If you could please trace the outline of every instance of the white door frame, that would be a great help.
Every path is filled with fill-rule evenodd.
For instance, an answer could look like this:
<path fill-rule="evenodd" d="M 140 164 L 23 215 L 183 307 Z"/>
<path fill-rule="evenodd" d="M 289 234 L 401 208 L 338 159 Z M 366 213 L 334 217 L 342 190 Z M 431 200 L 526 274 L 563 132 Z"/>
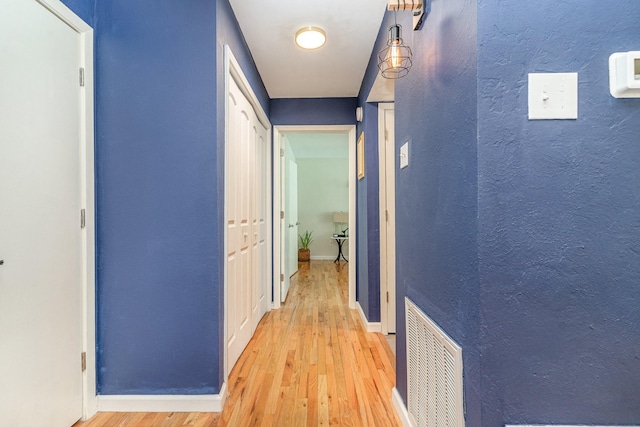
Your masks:
<path fill-rule="evenodd" d="M 395 257 L 395 252 L 387 255 L 386 259 L 382 259 L 382 254 L 387 254 L 388 249 L 388 245 L 386 233 L 386 216 L 388 211 L 390 221 L 395 222 L 395 206 L 387 206 L 387 195 L 382 190 L 386 185 L 388 171 L 384 169 L 383 158 L 386 162 L 385 123 L 385 112 L 389 110 L 394 110 L 394 103 L 378 103 L 378 131 L 379 169 L 379 193 L 380 249 L 381 258 L 380 261 L 380 305 L 381 333 L 387 335 L 389 331 L 388 307 L 387 298 L 388 284 L 385 278 L 388 277 L 387 267 L 387 259 L 391 256 Z M 394 169 L 390 172 L 395 174 L 395 159 L 394 160 Z M 395 285 L 393 291 L 395 296 Z M 395 271 L 393 275 L 395 281 Z M 396 301 L 394 297 L 391 301 Z M 387 171 L 382 174 L 383 170 Z"/>
<path fill-rule="evenodd" d="M 271 153 L 271 125 L 269 120 L 229 46 L 224 45 L 224 71 L 225 105 L 225 183 L 228 178 L 228 148 L 229 141 L 228 110 L 228 98 L 230 79 L 234 80 L 253 108 L 259 121 L 267 129 L 267 136 L 266 140 L 267 148 L 266 153 Z M 226 225 L 228 221 L 227 214 L 228 195 L 225 184 L 224 195 L 224 254 L 225 258 L 224 267 L 224 340 L 224 382 L 221 386 L 221 390 L 224 389 L 228 373 L 227 335 L 228 283 L 226 258 L 228 251 L 228 238 Z M 265 173 L 269 181 L 265 183 L 267 190 L 267 201 L 271 200 L 272 193 L 271 188 L 271 158 L 267 155 L 265 159 Z M 267 232 L 265 238 L 265 243 L 268 249 L 272 247 L 272 236 L 270 224 L 272 225 L 271 210 L 267 209 L 266 216 Z M 271 250 L 267 250 L 267 265 L 271 267 L 273 258 Z M 272 301 L 273 297 L 271 287 L 268 287 L 268 301 Z M 266 311 L 270 310 L 269 304 Z"/>
<path fill-rule="evenodd" d="M 280 155 L 282 135 L 286 133 L 347 133 L 349 141 L 349 232 L 350 242 L 356 242 L 356 197 L 355 193 L 356 183 L 356 169 L 355 165 L 356 153 L 356 125 L 291 125 L 289 126 L 274 126 L 273 147 L 273 190 L 274 194 L 273 213 L 273 236 L 278 237 L 273 239 L 273 289 L 274 293 L 273 304 L 274 309 L 280 308 L 280 282 L 281 274 L 285 273 L 281 254 L 282 248 L 282 221 L 280 211 L 284 208 L 279 204 L 282 199 Z M 355 244 L 349 244 L 349 309 L 356 308 L 355 295 L 356 269 L 356 252 Z"/>
<path fill-rule="evenodd" d="M 95 210 L 94 187 L 94 108 L 93 29 L 81 19 L 65 5 L 58 0 L 35 0 L 41 5 L 78 33 L 80 40 L 80 67 L 84 67 L 84 87 L 81 87 L 80 128 L 81 205 L 85 212 L 85 228 L 81 231 L 82 241 L 82 258 L 81 262 L 82 270 L 82 348 L 86 355 L 86 368 L 82 375 L 83 421 L 97 413 L 96 379 L 96 343 L 95 302 Z"/>

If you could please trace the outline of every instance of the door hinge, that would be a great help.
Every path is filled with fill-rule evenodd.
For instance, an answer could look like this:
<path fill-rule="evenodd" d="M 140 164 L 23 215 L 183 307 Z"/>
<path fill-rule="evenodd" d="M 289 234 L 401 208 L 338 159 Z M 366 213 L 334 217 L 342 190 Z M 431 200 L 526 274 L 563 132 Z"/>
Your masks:
<path fill-rule="evenodd" d="M 80 216 L 80 223 L 81 229 L 84 229 L 86 226 L 86 211 L 85 209 L 81 209 Z"/>
<path fill-rule="evenodd" d="M 389 292 L 386 292 L 386 302 L 389 303 Z"/>
<path fill-rule="evenodd" d="M 280 156 L 283 157 L 285 156 L 285 151 L 282 147 L 280 150 Z"/>
<path fill-rule="evenodd" d="M 82 352 L 81 355 L 81 366 L 82 372 L 85 372 L 86 370 L 86 352 Z"/>
<path fill-rule="evenodd" d="M 387 223 L 389 220 L 389 215 L 388 210 L 385 210 L 385 219 Z"/>
<path fill-rule="evenodd" d="M 85 70 L 82 66 L 79 70 L 79 85 L 82 87 L 86 86 L 85 85 Z"/>
<path fill-rule="evenodd" d="M 284 282 L 284 275 L 282 272 L 280 275 L 280 281 L 283 282 Z"/>
<path fill-rule="evenodd" d="M 385 141 L 388 141 L 389 139 L 389 134 L 387 129 L 385 129 L 384 132 Z"/>
<path fill-rule="evenodd" d="M 280 214 L 280 218 L 283 219 L 285 218 L 285 214 L 284 211 L 281 211 Z"/>

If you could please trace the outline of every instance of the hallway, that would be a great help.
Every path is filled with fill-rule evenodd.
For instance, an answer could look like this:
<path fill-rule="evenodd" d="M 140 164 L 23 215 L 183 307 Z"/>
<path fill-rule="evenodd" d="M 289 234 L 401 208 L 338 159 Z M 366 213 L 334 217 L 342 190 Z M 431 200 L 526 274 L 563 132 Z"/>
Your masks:
<path fill-rule="evenodd" d="M 238 361 L 229 378 L 229 393 L 222 414 L 99 414 L 88 422 L 78 424 L 74 427 L 123 426 L 259 426 L 339 425 L 344 426 L 389 426 L 400 425 L 391 401 L 391 390 L 395 383 L 395 358 L 383 335 L 365 332 L 357 311 L 348 309 L 348 264 L 342 263 L 338 265 L 330 261 L 314 261 L 300 264 L 299 271 L 293 278 L 288 298 L 281 308 L 267 313 L 260 323 L 254 336 Z"/>

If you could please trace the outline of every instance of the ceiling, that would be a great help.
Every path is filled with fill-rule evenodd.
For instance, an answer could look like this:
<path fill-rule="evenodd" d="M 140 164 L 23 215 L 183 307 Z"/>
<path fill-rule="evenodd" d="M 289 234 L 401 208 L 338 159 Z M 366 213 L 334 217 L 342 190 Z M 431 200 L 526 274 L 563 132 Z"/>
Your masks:
<path fill-rule="evenodd" d="M 268 93 L 271 98 L 357 97 L 388 2 L 387 0 L 229 0 Z M 303 26 L 318 26 L 326 32 L 327 40 L 324 46 L 315 50 L 303 50 L 294 43 L 295 32 Z"/>

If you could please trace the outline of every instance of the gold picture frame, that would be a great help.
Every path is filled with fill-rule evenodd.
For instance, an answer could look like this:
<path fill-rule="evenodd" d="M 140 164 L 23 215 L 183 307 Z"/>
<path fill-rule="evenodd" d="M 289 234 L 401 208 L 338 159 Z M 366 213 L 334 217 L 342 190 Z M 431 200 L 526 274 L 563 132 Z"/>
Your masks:
<path fill-rule="evenodd" d="M 357 141 L 357 176 L 359 180 L 363 179 L 365 175 L 365 169 L 364 134 L 364 130 L 360 135 Z"/>

